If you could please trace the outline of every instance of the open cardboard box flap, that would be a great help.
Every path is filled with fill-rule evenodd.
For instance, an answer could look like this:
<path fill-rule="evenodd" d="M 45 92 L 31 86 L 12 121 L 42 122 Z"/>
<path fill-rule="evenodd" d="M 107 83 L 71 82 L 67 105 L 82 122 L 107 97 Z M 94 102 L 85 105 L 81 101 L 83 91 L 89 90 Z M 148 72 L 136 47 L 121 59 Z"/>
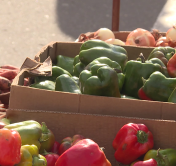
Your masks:
<path fill-rule="evenodd" d="M 98 143 L 100 147 L 105 147 L 104 153 L 105 151 L 106 156 L 111 162 L 112 166 L 116 166 L 118 165 L 114 157 L 114 150 L 112 147 L 112 142 L 120 128 L 124 125 L 128 123 L 140 123 L 145 124 L 148 128 L 153 134 L 154 140 L 154 149 L 163 148 L 176 148 L 176 132 L 172 132 L 176 130 L 176 122 L 174 121 L 157 120 L 145 119 L 129 118 L 125 117 L 109 116 L 76 113 L 70 113 L 54 111 L 30 110 L 10 110 L 10 108 L 7 112 L 7 116 L 11 121 L 12 123 L 27 120 L 35 120 L 39 122 L 44 122 L 47 124 L 48 128 L 52 130 L 55 136 L 57 141 L 61 142 L 62 139 L 69 136 L 73 136 L 75 134 L 81 134 L 85 137 L 93 140 Z M 81 112 L 83 112 L 84 108 L 81 108 Z"/>
<path fill-rule="evenodd" d="M 29 73 L 29 70 L 24 69 L 17 75 L 12 84 L 11 91 L 9 109 L 18 109 L 41 110 L 47 110 L 64 112 L 85 113 L 122 116 L 137 117 L 155 119 L 165 119 L 176 120 L 176 104 L 164 102 L 127 99 L 123 99 L 111 97 L 97 96 L 77 94 L 73 94 L 65 92 L 51 91 L 38 89 L 25 86 L 22 86 L 25 77 L 33 77 L 34 75 L 33 73 Z M 43 48 L 35 57 L 35 61 L 37 59 L 42 63 L 46 61 L 49 56 L 53 62 L 55 60 L 57 55 L 62 55 L 72 57 L 76 56 L 79 52 L 80 47 L 81 43 L 52 42 L 48 46 Z M 124 47 L 129 53 L 129 59 L 135 59 L 136 52 L 141 52 L 147 54 L 150 49 L 125 46 Z"/>

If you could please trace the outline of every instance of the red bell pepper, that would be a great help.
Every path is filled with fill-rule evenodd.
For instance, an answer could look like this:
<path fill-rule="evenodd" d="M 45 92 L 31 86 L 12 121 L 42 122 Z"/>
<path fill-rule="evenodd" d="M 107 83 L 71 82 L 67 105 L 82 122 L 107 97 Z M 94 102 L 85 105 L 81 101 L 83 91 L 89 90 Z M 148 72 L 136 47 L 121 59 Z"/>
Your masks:
<path fill-rule="evenodd" d="M 128 123 L 121 128 L 116 135 L 115 139 L 113 141 L 112 145 L 116 152 L 115 151 L 115 155 L 114 155 L 117 161 L 122 163 L 125 164 L 129 164 L 131 163 L 147 152 L 148 150 L 152 149 L 154 144 L 153 140 L 153 136 L 152 134 L 144 124 L 142 124 Z"/>
<path fill-rule="evenodd" d="M 18 132 L 14 130 L 4 129 L 0 129 L 0 165 L 5 166 L 13 166 L 18 163 L 20 162 L 21 158 L 20 150 L 21 146 L 21 138 Z"/>
<path fill-rule="evenodd" d="M 55 166 L 55 164 L 57 160 L 59 157 L 59 155 L 54 153 L 49 153 L 44 150 L 43 156 L 44 155 L 47 161 L 47 166 Z"/>
<path fill-rule="evenodd" d="M 103 151 L 99 148 L 98 144 L 93 141 L 89 139 L 83 139 L 75 144 L 75 145 L 71 147 L 67 150 L 60 156 L 56 162 L 55 166 L 111 166 L 111 164 L 107 159 Z"/>
<path fill-rule="evenodd" d="M 158 165 L 155 159 L 148 159 L 150 160 L 143 161 L 139 161 L 133 164 L 135 165 L 132 166 L 158 166 Z"/>
<path fill-rule="evenodd" d="M 59 153 L 57 154 L 61 155 L 63 153 L 72 146 L 74 145 L 79 141 L 85 138 L 84 137 L 84 136 L 77 134 L 78 135 L 74 135 L 73 138 L 69 137 L 64 138 L 61 143 L 59 149 Z"/>
<path fill-rule="evenodd" d="M 141 100 L 147 100 L 152 101 L 152 99 L 151 99 L 147 96 L 142 88 L 141 87 L 138 91 L 138 95 Z"/>
<path fill-rule="evenodd" d="M 174 54 L 169 60 L 167 64 L 167 70 L 170 77 L 176 77 L 176 54 Z"/>
<path fill-rule="evenodd" d="M 59 142 L 55 141 L 53 146 L 51 150 L 52 153 L 59 154 L 59 150 L 60 144 Z"/>

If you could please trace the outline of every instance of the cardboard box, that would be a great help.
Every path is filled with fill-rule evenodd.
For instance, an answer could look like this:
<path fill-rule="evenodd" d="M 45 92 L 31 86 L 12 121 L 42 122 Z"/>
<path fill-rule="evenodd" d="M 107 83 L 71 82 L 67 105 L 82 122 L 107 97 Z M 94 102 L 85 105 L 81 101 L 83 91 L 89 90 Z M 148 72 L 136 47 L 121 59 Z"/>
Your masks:
<path fill-rule="evenodd" d="M 40 110 L 47 110 L 63 112 L 86 113 L 108 115 L 114 115 L 119 116 L 134 117 L 156 119 L 165 119 L 176 120 L 176 104 L 164 102 L 152 101 L 146 101 L 130 99 L 124 99 L 111 97 L 97 96 L 77 94 L 73 94 L 65 92 L 52 91 L 37 89 L 29 87 L 22 86 L 23 84 L 24 77 L 33 76 L 22 70 L 16 77 L 13 82 L 11 86 L 11 91 L 9 107 L 11 109 L 17 109 Z M 35 57 L 38 61 L 44 62 L 49 55 L 53 61 L 58 54 L 73 57 L 79 53 L 80 43 L 71 43 L 53 42 L 47 46 L 42 49 Z M 131 57 L 133 60 L 137 52 L 139 52 L 139 48 L 133 47 L 127 47 L 127 50 L 131 53 Z M 148 52 L 148 49 L 140 49 L 144 53 Z"/>
<path fill-rule="evenodd" d="M 48 128 L 52 130 L 55 136 L 57 141 L 61 142 L 62 139 L 68 136 L 72 136 L 75 134 L 81 134 L 85 137 L 93 140 L 98 143 L 100 147 L 104 147 L 105 149 L 104 151 L 106 156 L 109 160 L 113 166 L 119 166 L 114 157 L 114 150 L 112 146 L 112 142 L 120 128 L 124 125 L 128 123 L 140 123 L 145 124 L 148 128 L 153 134 L 154 140 L 154 149 L 162 148 L 160 149 L 169 148 L 176 148 L 176 132 L 172 132 L 176 130 L 176 122 L 174 121 L 155 120 L 147 119 L 142 119 L 122 117 L 112 116 L 107 116 L 87 114 L 75 113 L 68 113 L 53 111 L 45 111 L 39 110 L 41 111 L 29 110 L 8 110 L 7 116 L 11 121 L 12 123 L 27 120 L 35 120 L 39 122 L 44 122 L 47 124 Z M 79 110 L 83 112 L 84 107 Z"/>

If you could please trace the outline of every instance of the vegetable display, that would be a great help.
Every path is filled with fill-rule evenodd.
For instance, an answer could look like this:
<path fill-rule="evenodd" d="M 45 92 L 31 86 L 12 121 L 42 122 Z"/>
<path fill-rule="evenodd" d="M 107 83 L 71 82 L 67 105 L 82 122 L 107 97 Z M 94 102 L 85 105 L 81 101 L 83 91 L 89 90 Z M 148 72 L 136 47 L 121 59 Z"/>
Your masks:
<path fill-rule="evenodd" d="M 60 140 L 55 139 L 56 134 L 59 136 L 59 133 L 53 133 L 47 126 L 45 122 L 40 123 L 31 119 L 30 121 L 20 121 L 22 122 L 11 123 L 6 126 L 19 126 L 12 129 L 8 129 L 4 127 L 0 129 L 0 165 L 3 166 L 80 166 L 111 166 L 110 162 L 106 156 L 106 149 L 107 145 L 103 145 L 99 146 L 99 144 L 90 138 L 87 138 L 82 135 L 77 133 L 72 137 L 68 136 Z M 113 158 L 119 163 L 132 166 L 176 166 L 176 149 L 170 148 L 162 149 L 161 150 L 159 146 L 158 149 L 154 149 L 154 134 L 150 130 L 145 124 L 127 123 L 122 126 L 118 131 L 117 129 L 114 139 L 111 139 L 111 145 L 114 150 L 114 154 Z M 28 131 L 31 128 L 28 124 L 28 130 L 26 126 L 28 122 L 33 125 L 40 124 L 42 132 L 38 130 L 35 134 L 38 135 L 38 140 L 40 143 L 40 147 L 35 145 L 29 141 L 33 139 L 33 135 L 28 135 Z M 19 128 L 22 128 L 23 132 L 27 134 L 28 142 L 26 140 Z M 2 119 L 7 121 L 10 122 L 9 119 Z"/>
<path fill-rule="evenodd" d="M 169 46 L 174 48 L 175 46 L 176 48 L 176 27 L 174 24 L 173 27 L 169 28 L 165 34 L 160 33 L 159 30 L 155 29 L 154 28 L 151 32 L 145 29 L 141 28 L 137 28 L 131 31 L 126 38 L 127 39 L 122 38 L 120 41 L 117 34 L 116 39 L 114 34 L 110 29 L 106 28 L 101 28 L 99 29 L 95 32 L 90 33 L 90 32 L 83 34 L 81 34 L 75 42 L 85 42 L 87 41 L 96 39 L 97 40 L 103 41 L 109 44 L 122 45 L 130 45 L 140 47 L 142 46 L 147 47 L 157 47 L 161 46 L 165 47 Z"/>
<path fill-rule="evenodd" d="M 176 51 L 171 45 L 155 47 L 145 60 L 142 52 L 136 60 L 128 60 L 127 52 L 123 47 L 107 43 L 108 38 L 103 36 L 104 30 L 95 32 L 96 39 L 88 40 L 82 44 L 78 55 L 72 58 L 62 55 L 58 55 L 52 65 L 52 76 L 38 76 L 31 78 L 29 88 L 36 88 L 49 91 L 73 93 L 81 95 L 90 95 L 122 98 L 122 100 L 145 100 L 167 102 L 176 103 Z M 106 155 L 106 145 L 101 145 L 97 142 L 91 138 L 84 137 L 81 133 L 74 133 L 75 135 L 65 136 L 61 139 L 59 135 L 59 130 L 64 130 L 64 126 L 58 128 L 58 133 L 54 133 L 45 122 L 38 122 L 34 120 L 28 120 L 20 122 L 12 123 L 6 118 L 0 119 L 0 166 L 92 166 L 112 166 Z M 161 149 L 155 146 L 154 132 L 144 124 L 139 124 L 131 122 L 123 125 L 116 133 L 109 141 L 111 144 L 111 149 L 114 153 L 113 158 L 119 163 L 132 166 L 176 166 L 176 150 L 169 147 L 165 149 Z M 0 67 L 0 90 L 4 93 L 10 90 L 11 83 L 19 70 L 12 66 L 4 66 Z M 151 46 L 155 46 L 156 37 L 145 31 L 147 36 L 142 35 L 134 39 L 132 35 L 128 39 L 128 44 L 147 43 Z M 166 38 L 169 43 L 175 44 L 175 38 L 170 38 L 168 34 Z M 111 32 L 107 31 L 111 35 L 111 40 L 115 40 Z M 28 85 L 28 80 L 25 81 L 24 86 Z"/>
<path fill-rule="evenodd" d="M 176 69 L 175 65 L 176 54 L 175 49 L 169 46 L 163 47 L 155 47 L 146 58 L 141 52 L 137 59 L 132 60 L 128 60 L 127 51 L 123 47 L 115 45 L 109 44 L 101 40 L 93 39 L 83 43 L 80 48 L 79 54 L 72 58 L 61 55 L 56 56 L 56 58 L 53 62 L 52 67 L 52 76 L 36 76 L 29 86 L 33 88 L 45 89 L 46 90 L 66 92 L 79 94 L 83 94 L 101 96 L 114 97 L 126 99 L 132 99 L 156 101 L 169 102 L 175 103 L 175 94 L 174 90 L 176 87 Z"/>
<path fill-rule="evenodd" d="M 70 165 L 74 166 L 85 165 L 111 166 L 111 164 L 106 157 L 104 153 L 97 143 L 90 139 L 86 138 L 80 134 L 76 134 L 72 137 L 67 137 L 62 140 L 61 143 L 55 141 L 55 136 L 49 128 L 48 130 L 46 123 L 42 122 L 41 124 L 33 120 L 25 121 L 14 123 L 8 124 L 0 130 L 0 151 L 1 149 L 0 164 L 2 166 L 46 166 L 59 166 L 64 165 L 62 166 Z M 10 121 L 7 119 L 3 119 L 0 121 L 6 121 Z M 38 144 L 39 142 L 40 146 L 35 146 Z M 37 141 L 33 140 L 37 138 Z"/>

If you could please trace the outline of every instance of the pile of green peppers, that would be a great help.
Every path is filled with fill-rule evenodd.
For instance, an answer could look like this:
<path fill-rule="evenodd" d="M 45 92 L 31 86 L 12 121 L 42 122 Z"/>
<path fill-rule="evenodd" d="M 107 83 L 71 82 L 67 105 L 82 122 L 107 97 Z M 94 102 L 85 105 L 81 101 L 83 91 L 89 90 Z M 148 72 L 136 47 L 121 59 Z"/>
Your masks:
<path fill-rule="evenodd" d="M 58 55 L 56 58 L 56 62 L 52 67 L 52 76 L 48 77 L 41 76 L 35 77 L 34 83 L 30 85 L 30 87 L 43 89 L 47 90 L 67 92 L 80 94 L 84 94 L 102 96 L 106 96 L 113 97 L 134 99 L 151 100 L 159 101 L 170 102 L 176 103 L 176 78 L 170 77 L 168 73 L 167 66 L 168 61 L 170 60 L 175 53 L 175 49 L 171 47 L 155 47 L 146 60 L 142 54 L 142 52 L 136 60 L 128 60 L 127 51 L 123 47 L 106 43 L 106 42 L 99 40 L 88 40 L 81 45 L 80 50 L 78 55 L 73 58 L 62 55 Z"/>

